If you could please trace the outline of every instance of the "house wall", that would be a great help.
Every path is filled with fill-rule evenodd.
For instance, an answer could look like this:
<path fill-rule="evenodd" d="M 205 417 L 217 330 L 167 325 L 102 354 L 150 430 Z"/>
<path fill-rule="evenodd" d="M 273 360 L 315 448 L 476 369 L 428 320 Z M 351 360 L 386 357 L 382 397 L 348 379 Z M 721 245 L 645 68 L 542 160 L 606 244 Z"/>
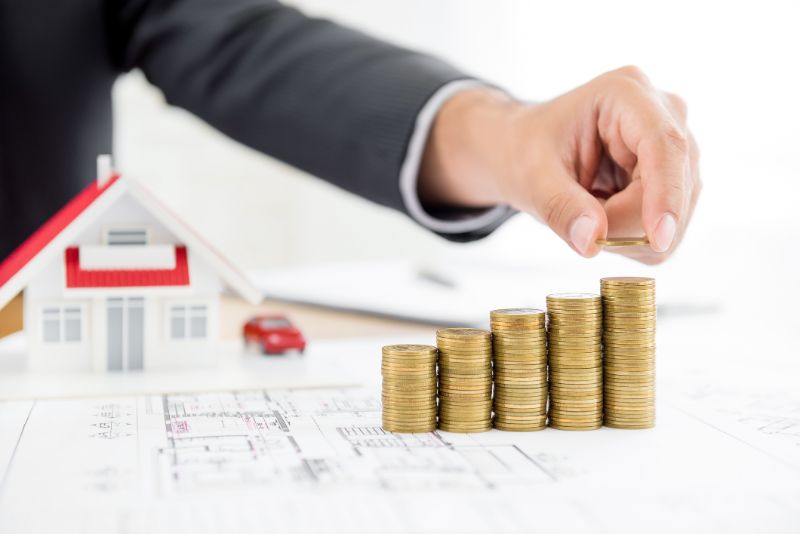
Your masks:
<path fill-rule="evenodd" d="M 28 366 L 30 370 L 36 372 L 87 371 L 91 369 L 92 336 L 93 332 L 92 325 L 93 312 L 91 300 L 85 298 L 70 299 L 69 304 L 79 304 L 82 310 L 81 331 L 81 342 L 47 343 L 42 340 L 42 309 L 49 306 L 61 306 L 66 303 L 63 292 L 64 277 L 63 256 L 59 256 L 60 262 L 52 261 L 33 279 L 24 292 L 24 326 L 28 342 L 29 359 Z"/>
<path fill-rule="evenodd" d="M 144 297 L 144 365 L 146 369 L 162 369 L 210 365 L 216 361 L 216 347 L 219 336 L 219 295 L 224 287 L 216 273 L 189 248 L 188 253 L 190 285 L 185 287 L 125 288 L 65 288 L 64 255 L 60 254 L 33 279 L 25 291 L 24 321 L 29 343 L 29 368 L 36 372 L 59 371 L 105 371 L 107 367 L 107 316 L 106 299 L 110 297 Z M 149 227 L 151 244 L 175 244 L 175 237 L 132 199 L 123 197 L 87 229 L 76 241 L 76 245 L 96 245 L 101 243 L 104 229 L 112 225 L 128 226 L 141 224 Z M 47 305 L 79 304 L 82 309 L 82 331 L 81 342 L 63 343 L 43 343 L 41 309 Z M 175 304 L 205 304 L 207 308 L 207 335 L 205 340 L 170 340 L 169 335 L 169 307 Z"/>

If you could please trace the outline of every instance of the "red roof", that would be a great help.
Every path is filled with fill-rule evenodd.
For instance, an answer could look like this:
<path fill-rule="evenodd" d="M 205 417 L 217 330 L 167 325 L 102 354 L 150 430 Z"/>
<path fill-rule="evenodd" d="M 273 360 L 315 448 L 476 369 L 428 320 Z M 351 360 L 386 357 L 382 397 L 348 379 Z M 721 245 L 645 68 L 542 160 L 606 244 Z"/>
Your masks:
<path fill-rule="evenodd" d="M 72 199 L 52 217 L 47 221 L 32 234 L 6 258 L 0 264 L 0 286 L 6 284 L 14 275 L 25 267 L 46 246 L 63 230 L 112 185 L 120 176 L 115 175 L 102 185 L 94 181 Z"/>
<path fill-rule="evenodd" d="M 118 269 L 88 270 L 80 268 L 80 249 L 76 247 L 68 247 L 65 251 L 66 275 L 66 288 L 131 287 L 189 286 L 189 273 L 187 257 L 187 251 L 185 246 L 175 246 L 175 267 L 171 269 Z"/>

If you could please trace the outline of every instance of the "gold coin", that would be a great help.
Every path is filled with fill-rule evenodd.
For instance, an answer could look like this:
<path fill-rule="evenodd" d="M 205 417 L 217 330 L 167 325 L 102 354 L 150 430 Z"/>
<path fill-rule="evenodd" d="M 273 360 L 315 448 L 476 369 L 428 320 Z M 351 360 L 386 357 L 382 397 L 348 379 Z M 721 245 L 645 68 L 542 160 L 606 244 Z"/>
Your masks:
<path fill-rule="evenodd" d="M 391 423 L 404 424 L 408 425 L 413 424 L 427 425 L 428 424 L 435 423 L 436 419 L 436 415 L 421 417 L 406 417 L 394 415 L 382 414 L 382 420 L 383 424 Z"/>
<path fill-rule="evenodd" d="M 411 355 L 420 354 L 436 354 L 436 347 L 430 345 L 414 344 L 397 344 L 395 345 L 387 345 L 381 348 L 384 354 L 388 353 L 397 354 L 407 354 Z"/>
<path fill-rule="evenodd" d="M 617 391 L 609 390 L 604 391 L 604 396 L 609 403 L 621 403 L 644 402 L 653 402 L 655 398 L 655 391 L 645 391 L 629 393 L 620 393 Z"/>
<path fill-rule="evenodd" d="M 472 367 L 460 366 L 442 365 L 439 369 L 440 375 L 477 375 L 482 376 L 491 375 L 492 366 L 476 366 Z"/>
<path fill-rule="evenodd" d="M 442 431 L 456 433 L 474 433 L 485 432 L 491 430 L 491 424 L 473 425 L 467 425 L 452 423 L 442 423 L 441 421 L 437 428 Z"/>
<path fill-rule="evenodd" d="M 596 390 L 602 390 L 603 384 L 601 380 L 585 381 L 564 381 L 551 378 L 549 384 L 551 393 L 554 392 L 558 393 L 559 391 L 570 392 L 576 392 Z"/>
<path fill-rule="evenodd" d="M 470 395 L 452 395 L 445 397 L 439 396 L 439 406 L 445 406 L 462 403 L 478 402 L 485 401 L 491 401 L 492 399 L 491 395 L 487 393 L 482 394 Z"/>
<path fill-rule="evenodd" d="M 492 404 L 491 400 L 485 399 L 487 400 L 478 400 L 471 402 L 444 402 L 440 403 L 439 408 L 440 414 L 441 412 L 462 413 L 479 413 L 491 409 Z"/>
<path fill-rule="evenodd" d="M 529 398 L 547 397 L 548 393 L 548 386 L 545 382 L 540 385 L 523 388 L 517 388 L 495 387 L 495 398 L 508 398 L 531 397 Z"/>
<path fill-rule="evenodd" d="M 381 355 L 381 359 L 385 362 L 411 362 L 416 363 L 436 361 L 436 359 L 439 355 L 438 351 L 431 353 L 419 353 L 411 352 L 401 353 L 385 352 Z"/>
<path fill-rule="evenodd" d="M 382 387 L 384 391 L 398 392 L 399 393 L 406 392 L 425 391 L 432 388 L 435 392 L 436 383 L 436 379 L 432 376 L 430 379 L 423 381 L 416 381 L 412 382 L 406 381 L 391 381 L 384 379 Z"/>
<path fill-rule="evenodd" d="M 536 347 L 538 347 L 545 343 L 547 339 L 546 330 L 543 328 L 535 333 L 521 333 L 518 335 L 511 335 L 507 333 L 502 333 L 498 332 L 493 334 L 493 346 L 495 347 L 523 345 L 530 345 Z"/>
<path fill-rule="evenodd" d="M 594 391 L 574 391 L 564 392 L 556 390 L 554 391 L 551 387 L 550 394 L 550 400 L 554 402 L 562 400 L 592 399 L 601 400 L 603 395 L 601 387 Z"/>
<path fill-rule="evenodd" d="M 527 432 L 544 430 L 547 427 L 544 425 L 528 425 L 530 424 L 516 425 L 507 423 L 499 422 L 494 423 L 494 428 L 501 431 L 518 432 Z"/>
<path fill-rule="evenodd" d="M 421 424 L 423 425 L 418 424 L 404 425 L 391 422 L 387 422 L 382 425 L 384 431 L 392 433 L 426 433 L 435 431 L 436 427 L 436 423 Z"/>
<path fill-rule="evenodd" d="M 536 324 L 514 323 L 501 323 L 494 321 L 490 324 L 493 341 L 499 338 L 502 340 L 518 340 L 523 341 L 527 340 L 534 341 L 545 336 L 546 328 L 546 323 Z"/>
<path fill-rule="evenodd" d="M 649 412 L 629 413 L 622 414 L 609 412 L 605 414 L 605 418 L 610 421 L 625 422 L 645 422 L 653 420 L 655 417 L 655 410 L 650 410 Z"/>
<path fill-rule="evenodd" d="M 490 318 L 511 317 L 539 318 L 544 316 L 546 311 L 538 308 L 506 308 L 504 309 L 497 309 L 490 311 Z"/>
<path fill-rule="evenodd" d="M 604 425 L 611 428 L 630 429 L 642 429 L 653 428 L 655 425 L 655 418 L 650 420 L 632 421 L 627 421 L 605 420 L 603 422 Z"/>
<path fill-rule="evenodd" d="M 383 377 L 403 379 L 405 378 L 416 379 L 435 376 L 436 370 L 435 366 L 428 368 L 407 369 L 397 368 L 388 368 L 382 366 L 381 371 Z"/>
<path fill-rule="evenodd" d="M 557 416 L 550 415 L 548 418 L 551 424 L 556 424 L 560 426 L 579 427 L 587 427 L 598 428 L 602 426 L 603 422 L 602 418 L 603 417 L 599 416 L 593 419 L 589 419 L 578 421 L 569 421 L 564 419 Z"/>
<path fill-rule="evenodd" d="M 550 427 L 556 430 L 565 431 L 573 431 L 577 432 L 582 431 L 588 431 L 597 430 L 601 428 L 603 424 L 599 424 L 590 426 L 574 426 L 564 425 L 550 424 Z"/>
<path fill-rule="evenodd" d="M 493 352 L 496 360 L 499 356 L 506 355 L 527 355 L 536 356 L 544 354 L 546 351 L 546 344 L 542 342 L 542 344 L 525 346 L 526 345 L 495 345 Z"/>
<path fill-rule="evenodd" d="M 508 411 L 529 411 L 533 410 L 538 411 L 545 405 L 544 399 L 529 400 L 531 399 L 519 400 L 521 399 L 510 401 L 505 399 L 495 400 L 493 405 L 495 410 Z"/>
<path fill-rule="evenodd" d="M 406 401 L 417 402 L 430 399 L 432 400 L 436 400 L 436 390 L 432 388 L 427 390 L 422 391 L 404 392 L 400 393 L 382 390 L 382 398 L 389 400 L 393 402 L 400 401 Z"/>
<path fill-rule="evenodd" d="M 504 389 L 500 390 L 496 389 L 494 399 L 498 402 L 538 402 L 542 400 L 546 400 L 548 396 L 548 391 L 546 387 L 536 390 L 531 389 L 531 390 L 520 393 L 514 393 L 512 389 L 511 391 Z M 520 392 L 524 390 L 516 390 Z"/>
<path fill-rule="evenodd" d="M 382 400 L 382 405 L 387 408 L 393 409 L 410 410 L 418 410 L 427 409 L 432 407 L 436 408 L 436 398 L 426 399 L 421 398 L 417 399 L 393 399 L 384 397 Z"/>
<path fill-rule="evenodd" d="M 515 397 L 511 396 L 505 396 L 495 397 L 493 400 L 495 406 L 538 406 L 546 403 L 548 398 L 545 394 L 541 396 L 519 396 Z"/>
<path fill-rule="evenodd" d="M 549 375 L 551 382 L 564 382 L 583 383 L 587 382 L 592 383 L 596 382 L 602 379 L 603 373 L 602 369 L 599 365 L 593 368 L 577 369 L 564 369 L 557 367 L 551 366 Z"/>
<path fill-rule="evenodd" d="M 612 422 L 604 422 L 604 426 L 611 428 L 618 429 L 627 429 L 631 430 L 646 429 L 650 429 L 655 427 L 655 421 L 648 423 L 640 423 L 628 424 Z"/>
<path fill-rule="evenodd" d="M 497 412 L 493 418 L 497 421 L 501 421 L 511 423 L 537 422 L 543 425 L 548 415 L 544 413 L 517 414 L 515 413 L 511 413 L 513 414 Z"/>
<path fill-rule="evenodd" d="M 646 237 L 608 237 L 605 239 L 597 239 L 596 244 L 600 246 L 616 247 L 639 246 L 649 245 L 649 239 Z"/>
<path fill-rule="evenodd" d="M 474 348 L 465 347 L 441 348 L 439 355 L 439 360 L 450 358 L 473 359 L 479 359 L 487 357 L 491 358 L 492 346 L 493 345 L 489 344 L 488 345 Z"/>
<path fill-rule="evenodd" d="M 481 329 L 469 328 L 445 328 L 436 331 L 436 337 L 442 339 L 451 339 L 459 341 L 477 341 L 490 340 L 491 336 L 490 332 Z"/>
<path fill-rule="evenodd" d="M 500 385 L 514 385 L 514 381 L 505 381 L 504 383 L 505 378 L 521 378 L 534 382 L 530 385 L 535 386 L 546 385 L 547 379 L 547 374 L 545 369 L 543 369 L 534 373 L 530 372 L 526 372 L 522 374 L 519 373 L 513 374 L 506 371 L 495 371 L 494 380 L 497 385 L 498 381 Z"/>
<path fill-rule="evenodd" d="M 384 368 L 382 371 L 382 375 L 385 377 L 399 377 L 397 378 L 406 377 L 410 378 L 423 377 L 428 377 L 435 376 L 435 369 L 407 370 L 399 371 Z"/>
<path fill-rule="evenodd" d="M 428 418 L 436 415 L 437 406 L 433 405 L 424 409 L 420 408 L 409 409 L 385 406 L 381 409 L 383 414 L 391 417 L 400 418 L 410 418 L 414 419 L 419 418 Z"/>
<path fill-rule="evenodd" d="M 620 285 L 627 286 L 631 285 L 636 286 L 655 286 L 655 279 L 648 277 L 605 277 L 600 280 L 601 285 Z"/>

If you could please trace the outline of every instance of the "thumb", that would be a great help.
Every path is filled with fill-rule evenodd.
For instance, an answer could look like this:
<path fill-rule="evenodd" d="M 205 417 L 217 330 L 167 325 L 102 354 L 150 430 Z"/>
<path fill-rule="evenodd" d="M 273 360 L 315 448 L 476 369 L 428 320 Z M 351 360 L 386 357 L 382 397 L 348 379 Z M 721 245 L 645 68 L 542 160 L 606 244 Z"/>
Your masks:
<path fill-rule="evenodd" d="M 578 183 L 569 172 L 562 170 L 552 174 L 546 179 L 541 181 L 542 189 L 536 197 L 540 199 L 538 209 L 546 224 L 582 256 L 589 257 L 595 256 L 600 250 L 596 240 L 607 235 L 607 219 L 605 211 L 599 201 Z"/>

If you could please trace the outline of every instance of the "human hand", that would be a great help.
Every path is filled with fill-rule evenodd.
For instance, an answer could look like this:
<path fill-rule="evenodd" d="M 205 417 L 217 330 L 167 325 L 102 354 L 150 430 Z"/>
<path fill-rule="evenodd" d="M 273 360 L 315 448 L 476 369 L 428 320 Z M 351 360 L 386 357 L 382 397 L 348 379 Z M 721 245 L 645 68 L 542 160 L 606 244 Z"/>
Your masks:
<path fill-rule="evenodd" d="M 539 104 L 522 104 L 493 89 L 476 89 L 457 94 L 442 107 L 434 125 L 424 155 L 419 185 L 423 202 L 477 207 L 503 203 L 532 214 L 547 224 L 577 252 L 589 258 L 601 250 L 595 240 L 607 237 L 647 235 L 651 246 L 617 249 L 623 254 L 648 264 L 660 263 L 673 252 L 683 237 L 701 189 L 697 145 L 686 124 L 686 106 L 678 96 L 656 90 L 642 72 L 631 66 L 606 73 L 553 100 Z"/>

